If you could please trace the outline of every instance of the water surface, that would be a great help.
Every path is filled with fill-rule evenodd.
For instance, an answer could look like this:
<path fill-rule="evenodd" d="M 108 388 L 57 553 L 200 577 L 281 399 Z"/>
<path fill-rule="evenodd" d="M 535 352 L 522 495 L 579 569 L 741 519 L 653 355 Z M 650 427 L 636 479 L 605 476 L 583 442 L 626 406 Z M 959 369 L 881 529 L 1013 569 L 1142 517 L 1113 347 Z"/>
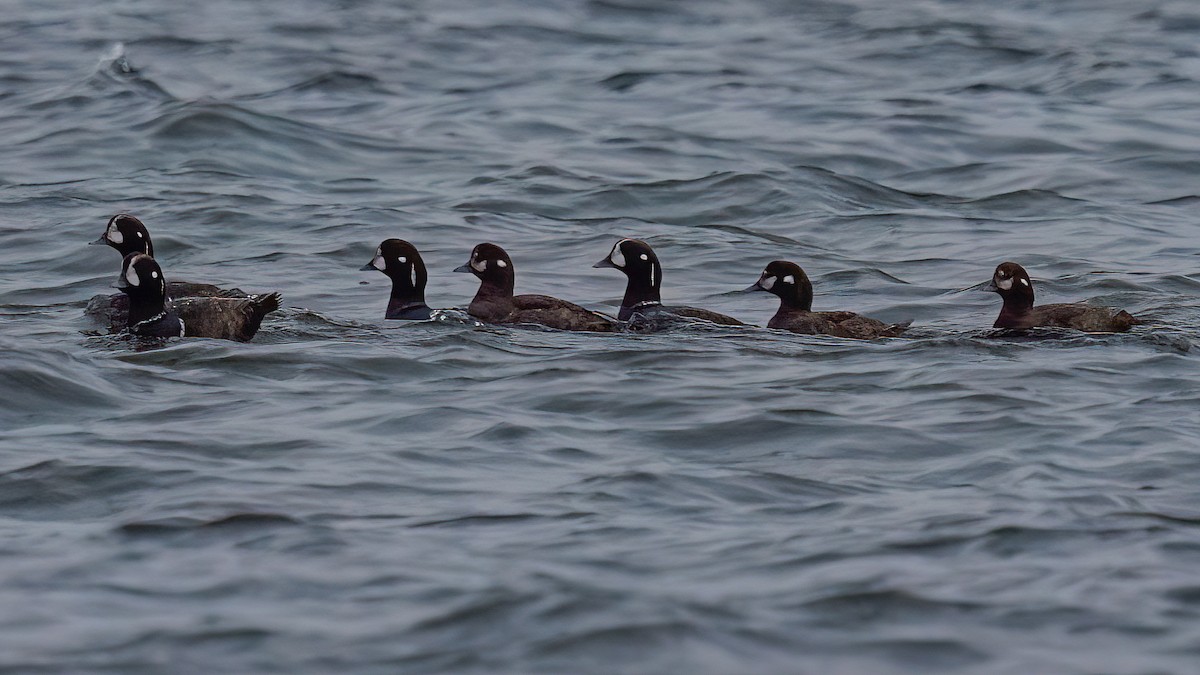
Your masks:
<path fill-rule="evenodd" d="M 709 2 L 362 2 L 9 3 L 0 28 L 0 498 L 0 663 L 15 672 L 169 672 L 1119 673 L 1190 672 L 1200 656 L 1200 458 L 1196 207 L 1200 202 L 1200 13 L 1188 2 Z M 480 240 L 497 242 L 513 255 L 520 291 L 548 293 L 613 313 L 624 289 L 619 273 L 591 268 L 624 235 L 648 239 L 664 262 L 666 301 L 704 306 L 763 326 L 775 308 L 769 296 L 735 296 L 774 258 L 798 261 L 815 282 L 818 306 L 916 322 L 908 338 L 872 342 L 698 326 L 650 334 L 589 335 L 445 322 L 385 324 L 386 278 L 358 270 L 384 237 L 416 242 L 430 267 L 430 304 L 463 308 L 476 288 L 470 276 L 450 273 Z M 94 331 L 81 308 L 116 277 L 117 254 L 87 244 L 122 210 L 146 220 L 168 276 L 285 293 L 285 304 L 250 345 L 197 339 L 149 346 Z M 1086 299 L 1128 309 L 1148 322 L 1127 335 L 990 336 L 999 301 L 979 288 L 1006 258 L 1026 265 L 1044 302 Z"/>

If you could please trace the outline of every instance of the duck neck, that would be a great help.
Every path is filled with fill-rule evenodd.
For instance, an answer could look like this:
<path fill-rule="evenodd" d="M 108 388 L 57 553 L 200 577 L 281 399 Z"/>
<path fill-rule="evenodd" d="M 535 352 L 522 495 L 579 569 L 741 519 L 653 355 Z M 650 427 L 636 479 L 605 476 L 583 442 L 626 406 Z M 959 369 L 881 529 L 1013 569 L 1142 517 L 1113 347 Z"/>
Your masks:
<path fill-rule="evenodd" d="M 407 278 L 393 280 L 387 311 L 390 312 L 426 306 L 423 289 L 414 288 Z"/>
<path fill-rule="evenodd" d="M 623 309 L 631 309 L 661 304 L 660 288 L 662 277 L 661 269 L 656 262 L 650 268 L 647 278 L 629 276 L 624 296 L 621 304 Z"/>
<path fill-rule="evenodd" d="M 127 327 L 132 328 L 137 324 L 159 318 L 166 313 L 164 299 L 160 297 L 144 297 L 129 295 L 129 309 L 127 323 Z"/>
<path fill-rule="evenodd" d="M 1021 328 L 1030 326 L 1033 304 L 1033 298 L 1024 296 L 1008 296 L 1003 298 L 1004 302 L 1000 313 L 994 325 L 997 328 Z"/>

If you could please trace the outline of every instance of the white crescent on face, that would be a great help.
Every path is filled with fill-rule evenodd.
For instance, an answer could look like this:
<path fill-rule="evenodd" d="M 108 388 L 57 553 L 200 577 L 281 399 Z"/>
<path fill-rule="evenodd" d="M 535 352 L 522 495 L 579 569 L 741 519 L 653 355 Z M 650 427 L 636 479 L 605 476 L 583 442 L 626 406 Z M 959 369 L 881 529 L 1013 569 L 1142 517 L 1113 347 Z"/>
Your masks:
<path fill-rule="evenodd" d="M 773 287 L 776 281 L 776 276 L 766 276 L 759 280 L 759 285 L 764 289 L 770 291 Z"/>
<path fill-rule="evenodd" d="M 109 224 L 106 234 L 107 239 L 111 242 L 118 245 L 123 243 L 123 235 L 117 226 L 115 219 L 109 223 Z"/>
<path fill-rule="evenodd" d="M 377 249 L 376 255 L 372 261 L 371 264 L 373 267 L 382 272 L 386 270 L 386 263 L 383 257 L 381 249 Z"/>
<path fill-rule="evenodd" d="M 610 254 L 609 260 L 617 267 L 623 269 L 626 265 L 626 261 L 622 251 L 621 250 L 621 244 L 627 240 L 623 240 L 617 243 Z"/>
<path fill-rule="evenodd" d="M 1013 285 L 1013 278 L 1003 279 L 997 276 L 994 281 L 995 285 L 1002 290 L 1010 290 Z"/>
<path fill-rule="evenodd" d="M 140 279 L 134 266 L 130 264 L 125 274 L 126 281 L 132 286 L 140 286 Z"/>
<path fill-rule="evenodd" d="M 481 273 L 485 271 L 487 267 L 487 260 L 481 260 L 473 259 L 470 264 L 473 269 Z"/>

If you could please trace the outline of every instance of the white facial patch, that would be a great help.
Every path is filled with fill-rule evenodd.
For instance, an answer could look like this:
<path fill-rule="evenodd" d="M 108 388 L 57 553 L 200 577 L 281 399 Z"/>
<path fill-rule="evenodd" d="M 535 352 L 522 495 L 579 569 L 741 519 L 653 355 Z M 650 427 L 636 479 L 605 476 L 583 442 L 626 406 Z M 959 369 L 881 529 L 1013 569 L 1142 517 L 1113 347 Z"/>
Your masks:
<path fill-rule="evenodd" d="M 507 267 L 507 263 L 503 260 L 497 260 L 497 265 L 502 268 L 506 268 Z"/>
<path fill-rule="evenodd" d="M 776 281 L 776 276 L 768 276 L 760 279 L 759 286 L 768 291 L 772 289 Z"/>
<path fill-rule="evenodd" d="M 151 275 L 153 279 L 157 279 L 159 276 L 158 272 L 156 271 L 152 271 L 152 275 Z"/>
<path fill-rule="evenodd" d="M 125 274 L 126 282 L 132 286 L 140 286 L 140 279 L 137 274 L 136 269 L 130 264 Z"/>
<path fill-rule="evenodd" d="M 106 233 L 106 238 L 111 242 L 118 245 L 123 243 L 123 235 L 117 227 L 115 220 L 110 223 Z"/>
<path fill-rule="evenodd" d="M 382 255 L 377 253 L 377 254 L 371 263 L 372 267 L 373 267 L 382 272 L 386 270 L 386 264 L 385 260 Z"/>
<path fill-rule="evenodd" d="M 474 270 L 481 273 L 485 271 L 487 267 L 487 260 L 481 260 L 473 259 L 470 265 Z"/>
<path fill-rule="evenodd" d="M 619 268 L 624 268 L 626 264 L 626 261 L 620 246 L 620 241 L 613 249 L 610 255 L 609 259 L 612 264 Z"/>
<path fill-rule="evenodd" d="M 999 289 L 1004 290 L 1009 290 L 1013 287 L 1013 282 L 1012 278 L 1004 279 L 999 278 L 1001 277 L 996 277 L 995 284 Z"/>
<path fill-rule="evenodd" d="M 648 261 L 649 260 L 648 255 L 643 253 L 643 254 L 640 255 L 640 259 L 644 261 Z"/>
<path fill-rule="evenodd" d="M 795 277 L 792 275 L 788 275 L 782 278 L 783 283 L 788 284 L 795 284 Z"/>
<path fill-rule="evenodd" d="M 1019 279 L 1023 285 L 1028 287 L 1030 284 L 1028 280 L 1024 278 Z"/>

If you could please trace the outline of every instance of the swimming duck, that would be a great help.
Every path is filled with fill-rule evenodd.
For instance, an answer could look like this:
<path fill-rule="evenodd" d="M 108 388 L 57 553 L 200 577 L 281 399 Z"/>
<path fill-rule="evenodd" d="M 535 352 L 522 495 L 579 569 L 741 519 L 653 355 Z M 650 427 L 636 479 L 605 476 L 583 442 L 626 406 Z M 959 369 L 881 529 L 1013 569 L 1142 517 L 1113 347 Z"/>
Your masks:
<path fill-rule="evenodd" d="M 392 238 L 383 241 L 379 246 L 372 260 L 359 269 L 363 271 L 376 270 L 388 276 L 392 282 L 391 294 L 385 315 L 385 319 L 414 320 L 429 320 L 432 311 L 425 302 L 424 293 L 427 280 L 427 272 L 419 251 L 410 243 L 400 239 Z"/>
<path fill-rule="evenodd" d="M 1067 328 L 1088 332 L 1124 332 L 1140 321 L 1124 310 L 1088 305 L 1084 303 L 1065 303 L 1034 306 L 1034 292 L 1031 279 L 1023 267 L 1013 262 L 1002 262 L 995 270 L 987 289 L 999 294 L 1003 300 L 1002 310 L 992 327 L 1007 329 L 1026 329 L 1034 327 L 1052 327 Z"/>
<path fill-rule="evenodd" d="M 755 284 L 747 288 L 743 292 L 769 292 L 780 298 L 780 307 L 768 323 L 768 328 L 785 330 L 802 334 L 819 334 L 858 339 L 867 339 L 898 336 L 907 329 L 909 323 L 889 324 L 848 311 L 812 312 L 813 291 L 812 284 L 802 268 L 792 262 L 777 260 L 768 264 Z"/>
<path fill-rule="evenodd" d="M 110 217 L 103 234 L 89 245 L 107 245 L 118 251 L 123 258 L 131 253 L 142 253 L 153 257 L 154 249 L 150 235 L 142 221 L 131 215 L 122 213 Z M 91 298 L 85 310 L 85 314 L 100 323 L 108 325 L 114 331 L 123 329 L 127 324 L 128 298 L 123 294 L 98 295 Z M 168 282 L 167 294 L 170 298 L 193 297 L 225 297 L 229 298 L 248 297 L 246 293 L 238 288 L 224 289 L 212 284 L 177 281 Z"/>
<path fill-rule="evenodd" d="M 482 282 L 468 309 L 470 315 L 485 322 L 503 324 L 530 323 L 563 330 L 578 331 L 611 332 L 615 329 L 615 323 L 603 316 L 561 299 L 543 295 L 514 295 L 515 272 L 510 256 L 500 247 L 490 243 L 481 243 L 474 248 L 468 262 L 453 271 L 474 274 Z"/>
<path fill-rule="evenodd" d="M 281 296 L 277 293 L 239 298 L 197 297 L 169 298 L 167 294 L 168 283 L 158 263 L 149 255 L 137 252 L 128 254 L 123 261 L 121 274 L 114 285 L 130 299 L 126 328 L 130 333 L 148 337 L 206 337 L 248 342 L 258 330 L 265 315 L 279 308 Z"/>
<path fill-rule="evenodd" d="M 646 242 L 634 239 L 622 239 L 614 245 L 608 256 L 592 266 L 596 268 L 616 268 L 627 276 L 626 290 L 617 318 L 626 322 L 636 314 L 652 317 L 663 314 L 687 318 L 699 319 L 722 325 L 746 325 L 737 319 L 706 309 L 684 306 L 664 306 L 661 301 L 660 290 L 663 277 L 661 265 L 654 251 Z"/>

